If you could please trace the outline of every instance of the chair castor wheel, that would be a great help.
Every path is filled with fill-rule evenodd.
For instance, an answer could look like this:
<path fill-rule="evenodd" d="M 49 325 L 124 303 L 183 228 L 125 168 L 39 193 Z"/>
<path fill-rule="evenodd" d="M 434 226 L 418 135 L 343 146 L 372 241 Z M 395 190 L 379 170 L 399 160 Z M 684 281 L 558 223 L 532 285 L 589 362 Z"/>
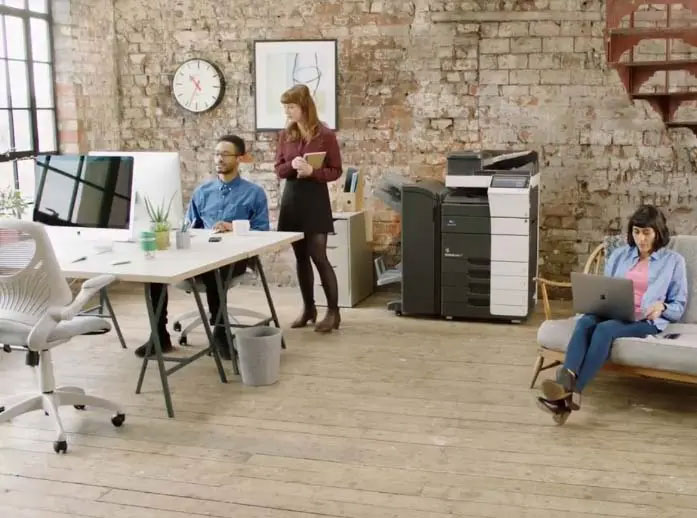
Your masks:
<path fill-rule="evenodd" d="M 116 427 L 121 427 L 125 420 L 125 414 L 122 413 L 114 415 L 111 420 L 112 424 Z"/>
<path fill-rule="evenodd" d="M 85 410 L 86 406 L 84 405 L 74 405 L 74 408 L 81 411 Z"/>
<path fill-rule="evenodd" d="M 183 346 L 184 346 L 188 345 L 188 341 L 186 335 L 185 337 L 184 335 L 180 337 L 178 343 Z"/>
<path fill-rule="evenodd" d="M 53 444 L 53 448 L 56 453 L 67 453 L 67 441 L 63 440 L 65 441 L 54 441 Z"/>
<path fill-rule="evenodd" d="M 173 330 L 176 332 L 181 332 L 182 328 L 181 323 L 179 322 L 175 322 L 173 325 Z"/>

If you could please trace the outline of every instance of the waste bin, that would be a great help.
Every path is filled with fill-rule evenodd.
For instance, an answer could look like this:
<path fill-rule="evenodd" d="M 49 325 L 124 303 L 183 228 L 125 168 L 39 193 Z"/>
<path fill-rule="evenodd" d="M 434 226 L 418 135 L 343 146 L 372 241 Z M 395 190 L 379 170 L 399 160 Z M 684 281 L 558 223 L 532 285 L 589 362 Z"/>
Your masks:
<path fill-rule="evenodd" d="M 239 356 L 239 367 L 243 384 L 253 386 L 270 385 L 276 383 L 279 377 L 281 349 L 281 329 L 268 326 L 255 326 L 236 330 L 235 335 L 237 348 Z"/>

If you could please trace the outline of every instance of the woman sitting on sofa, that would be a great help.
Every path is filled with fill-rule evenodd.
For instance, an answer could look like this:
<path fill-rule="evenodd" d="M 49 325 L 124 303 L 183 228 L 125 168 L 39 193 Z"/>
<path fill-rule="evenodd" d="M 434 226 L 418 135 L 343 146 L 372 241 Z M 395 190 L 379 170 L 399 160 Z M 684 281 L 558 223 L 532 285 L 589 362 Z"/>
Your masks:
<path fill-rule="evenodd" d="M 685 260 L 680 254 L 665 248 L 669 241 L 669 233 L 664 216 L 660 210 L 650 205 L 642 205 L 630 218 L 627 229 L 627 244 L 615 250 L 605 262 L 605 276 L 631 278 L 633 285 L 636 321 L 607 320 L 591 314 L 585 314 L 579 318 L 567 347 L 564 364 L 558 370 L 555 380 L 545 380 L 542 385 L 544 397 L 538 397 L 538 406 L 555 416 L 555 421 L 562 423 L 572 410 L 580 410 L 580 397 L 583 390 L 601 368 L 609 357 L 613 340 L 622 337 L 643 337 L 656 334 L 664 330 L 669 322 L 678 321 L 682 316 L 687 303 L 687 282 Z"/>

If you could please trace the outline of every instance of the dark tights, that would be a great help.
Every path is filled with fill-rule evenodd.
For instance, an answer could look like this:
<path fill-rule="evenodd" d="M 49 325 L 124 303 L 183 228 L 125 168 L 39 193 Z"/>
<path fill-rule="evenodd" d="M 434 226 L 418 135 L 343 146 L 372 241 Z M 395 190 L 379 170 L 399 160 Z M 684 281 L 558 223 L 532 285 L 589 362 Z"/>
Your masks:
<path fill-rule="evenodd" d="M 305 238 L 292 244 L 296 258 L 298 279 L 304 304 L 306 308 L 314 307 L 314 279 L 312 266 L 310 260 L 314 264 L 319 274 L 327 300 L 328 308 L 335 310 L 338 306 L 338 289 L 336 275 L 326 255 L 327 233 L 305 233 Z"/>

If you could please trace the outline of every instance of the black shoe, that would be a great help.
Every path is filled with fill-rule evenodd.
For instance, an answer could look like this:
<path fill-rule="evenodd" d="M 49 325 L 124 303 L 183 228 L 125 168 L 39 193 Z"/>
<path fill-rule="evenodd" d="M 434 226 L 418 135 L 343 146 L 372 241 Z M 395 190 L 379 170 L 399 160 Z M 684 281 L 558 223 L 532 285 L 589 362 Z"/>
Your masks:
<path fill-rule="evenodd" d="M 227 335 L 224 328 L 220 327 L 216 327 L 213 334 L 214 342 L 217 349 L 219 355 L 221 359 L 226 360 L 231 360 L 230 348 L 228 346 Z"/>
<path fill-rule="evenodd" d="M 566 400 L 556 401 L 550 401 L 542 397 L 537 397 L 536 403 L 539 408 L 549 414 L 551 414 L 554 421 L 557 425 L 563 425 L 567 420 L 571 413 L 571 410 L 568 406 Z"/>
<path fill-rule="evenodd" d="M 174 350 L 169 334 L 160 337 L 160 341 L 162 349 L 162 353 L 168 353 Z M 147 349 L 151 342 L 151 338 L 148 341 L 139 347 L 135 351 L 135 356 L 142 358 L 145 356 Z M 153 343 L 151 351 L 151 356 L 154 356 L 155 349 Z"/>
<path fill-rule="evenodd" d="M 550 401 L 559 401 L 571 397 L 575 391 L 576 379 L 575 375 L 569 370 L 561 366 L 557 371 L 555 380 L 548 379 L 542 382 L 542 390 L 546 399 Z"/>

